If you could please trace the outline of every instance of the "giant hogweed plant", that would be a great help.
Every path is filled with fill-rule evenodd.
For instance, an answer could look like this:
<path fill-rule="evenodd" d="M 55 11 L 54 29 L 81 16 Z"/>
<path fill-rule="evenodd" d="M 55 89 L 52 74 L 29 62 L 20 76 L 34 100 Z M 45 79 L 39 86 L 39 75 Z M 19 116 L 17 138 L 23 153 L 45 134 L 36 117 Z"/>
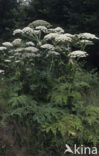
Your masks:
<path fill-rule="evenodd" d="M 94 40 L 99 39 L 93 34 L 87 33 L 75 34 L 71 34 L 65 33 L 63 29 L 59 27 L 56 28 L 48 27 L 39 23 L 39 25 L 30 25 L 22 29 L 18 29 L 13 32 L 13 35 L 17 37 L 11 42 L 4 42 L 0 48 L 0 73 L 1 83 L 5 83 L 10 86 L 7 88 L 8 94 L 8 121 L 14 124 L 16 130 L 20 127 L 26 127 L 31 129 L 31 134 L 33 138 L 33 143 L 35 143 L 35 146 L 41 142 L 43 142 L 39 150 L 42 148 L 52 148 L 54 145 L 58 150 L 58 147 L 62 148 L 62 144 L 67 143 L 72 144 L 76 142 L 86 144 L 98 144 L 98 125 L 99 108 L 95 106 L 89 106 L 84 102 L 82 97 L 83 93 L 88 91 L 91 86 L 90 82 L 86 78 L 82 79 L 83 76 L 88 73 L 88 72 L 81 68 L 78 60 L 86 59 L 88 54 L 85 50 L 87 46 L 91 46 L 94 44 Z M 31 139 L 27 141 L 24 137 L 20 144 L 26 142 L 28 145 L 31 144 Z M 90 74 L 90 79 L 92 79 L 94 75 Z M 50 147 L 46 146 L 49 141 Z M 34 131 L 36 131 L 35 137 L 34 135 Z M 0 92 L 2 98 L 4 97 Z"/>

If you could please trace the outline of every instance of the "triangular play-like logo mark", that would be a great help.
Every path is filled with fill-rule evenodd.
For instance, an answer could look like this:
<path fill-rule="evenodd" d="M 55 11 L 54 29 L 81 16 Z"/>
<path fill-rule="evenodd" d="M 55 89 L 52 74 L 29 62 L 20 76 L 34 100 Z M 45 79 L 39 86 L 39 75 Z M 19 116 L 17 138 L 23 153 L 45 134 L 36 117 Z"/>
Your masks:
<path fill-rule="evenodd" d="M 70 146 L 66 144 L 66 149 L 64 153 L 64 154 L 68 152 L 70 153 L 74 153 L 73 152 L 70 147 Z"/>

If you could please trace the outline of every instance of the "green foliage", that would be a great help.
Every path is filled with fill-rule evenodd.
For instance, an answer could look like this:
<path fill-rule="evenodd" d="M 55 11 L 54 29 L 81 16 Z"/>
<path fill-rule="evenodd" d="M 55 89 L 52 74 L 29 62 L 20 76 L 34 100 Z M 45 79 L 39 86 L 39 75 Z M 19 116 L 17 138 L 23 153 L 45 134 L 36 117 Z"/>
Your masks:
<path fill-rule="evenodd" d="M 54 155 L 63 153 L 64 149 L 64 145 L 67 143 L 71 145 L 75 144 L 75 142 L 78 144 L 91 145 L 91 146 L 99 144 L 98 136 L 99 136 L 98 128 L 99 126 L 98 120 L 99 112 L 98 106 L 89 104 L 87 104 L 85 98 L 90 92 L 93 88 L 99 85 L 99 81 L 98 74 L 93 71 L 89 72 L 83 68 L 79 62 L 85 58 L 71 58 L 68 54 L 74 49 L 79 48 L 80 39 L 75 39 L 71 37 L 71 41 L 64 41 L 64 38 L 61 38 L 61 42 L 58 42 L 52 38 L 51 40 L 46 40 L 46 35 L 51 35 L 49 31 L 57 31 L 54 29 L 50 29 L 44 26 L 39 28 L 38 34 L 35 26 L 33 29 L 29 28 L 24 28 L 25 32 L 24 31 L 20 34 L 15 34 L 21 36 L 22 40 L 18 39 L 11 43 L 12 45 L 11 47 L 7 47 L 5 51 L 3 49 L 0 54 L 1 58 L 0 67 L 5 71 L 0 70 L 0 76 L 1 80 L 0 89 L 1 91 L 3 87 L 3 92 L 0 91 L 0 96 L 3 104 L 6 99 L 6 108 L 1 109 L 2 113 L 1 126 L 5 123 L 12 124 L 15 130 L 14 135 L 17 144 L 21 147 L 25 146 L 29 152 L 33 155 L 38 155 L 42 151 L 48 152 L 51 151 Z M 62 32 L 57 32 L 57 37 L 65 34 Z M 32 42 L 32 46 L 27 45 L 27 41 Z M 59 29 L 64 30 L 61 28 L 57 28 Z M 82 47 L 85 48 L 86 46 Z"/>
<path fill-rule="evenodd" d="M 92 143 L 96 146 L 99 140 L 99 133 L 98 129 L 99 125 L 98 119 L 99 113 L 99 108 L 91 106 L 92 107 L 87 107 L 85 112 L 82 113 L 84 113 L 83 115 L 85 116 L 76 116 L 72 114 L 73 115 L 67 114 L 64 118 L 57 122 L 52 124 L 46 124 L 43 126 L 43 130 L 47 132 L 45 133 L 49 133 L 51 131 L 56 137 L 58 133 L 59 131 L 61 135 L 63 140 L 67 143 L 69 143 L 68 141 L 73 139 L 73 143 L 74 145 L 76 140 L 76 143 L 81 143 L 88 144 Z M 78 139 L 78 142 L 77 141 Z"/>

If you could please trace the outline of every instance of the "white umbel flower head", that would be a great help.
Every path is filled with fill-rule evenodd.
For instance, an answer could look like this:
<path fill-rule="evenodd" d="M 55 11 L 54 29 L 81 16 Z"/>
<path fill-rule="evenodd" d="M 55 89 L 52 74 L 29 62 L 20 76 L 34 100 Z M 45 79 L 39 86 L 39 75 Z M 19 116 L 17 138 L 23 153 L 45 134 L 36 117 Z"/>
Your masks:
<path fill-rule="evenodd" d="M 58 27 L 54 29 L 56 31 L 54 32 L 64 33 L 64 30 L 60 27 Z"/>
<path fill-rule="evenodd" d="M 2 43 L 2 45 L 8 47 L 12 47 L 13 45 L 13 44 L 9 42 L 6 42 Z"/>
<path fill-rule="evenodd" d="M 25 43 L 27 44 L 25 45 L 30 46 L 35 46 L 35 44 L 31 41 Z"/>
<path fill-rule="evenodd" d="M 54 50 L 55 48 L 53 45 L 49 44 L 45 44 L 40 47 L 43 49 Z"/>
<path fill-rule="evenodd" d="M 64 35 L 68 37 L 71 37 L 72 38 L 76 36 L 69 33 L 65 33 Z"/>
<path fill-rule="evenodd" d="M 84 39 L 85 40 L 81 40 L 80 42 L 88 45 L 94 45 L 94 43 L 92 41 Z"/>
<path fill-rule="evenodd" d="M 47 57 L 51 55 L 60 55 L 58 52 L 51 50 L 49 51 L 48 52 Z"/>
<path fill-rule="evenodd" d="M 17 52 L 20 52 L 24 51 L 24 48 L 17 48 L 17 49 L 13 51 Z"/>
<path fill-rule="evenodd" d="M 4 60 L 4 62 L 10 63 L 12 61 L 10 60 Z"/>
<path fill-rule="evenodd" d="M 46 33 L 47 32 L 47 28 L 44 26 L 38 26 L 34 29 L 39 30 L 40 30 Z"/>
<path fill-rule="evenodd" d="M 4 73 L 4 70 L 0 69 L 0 73 Z"/>
<path fill-rule="evenodd" d="M 24 33 L 23 32 L 21 29 L 17 29 L 13 31 L 13 35 L 20 34 Z"/>
<path fill-rule="evenodd" d="M 78 50 L 76 51 L 74 51 L 68 54 L 68 55 L 70 58 L 74 58 L 78 57 L 79 58 L 88 56 L 87 52 Z"/>
<path fill-rule="evenodd" d="M 0 47 L 0 51 L 3 51 L 8 49 L 5 47 Z"/>
<path fill-rule="evenodd" d="M 18 38 L 16 39 L 11 43 L 15 46 L 20 45 L 22 40 L 23 39 Z"/>
<path fill-rule="evenodd" d="M 97 36 L 96 38 L 96 35 L 89 33 L 82 33 L 78 35 L 79 38 L 88 39 L 99 39 Z"/>
<path fill-rule="evenodd" d="M 24 48 L 25 51 L 36 52 L 38 51 L 38 49 L 34 47 L 31 46 L 29 47 Z"/>
<path fill-rule="evenodd" d="M 49 40 L 57 38 L 59 35 L 58 33 L 50 33 L 47 35 L 45 35 L 44 39 L 47 40 Z"/>
<path fill-rule="evenodd" d="M 33 29 L 29 27 L 25 27 L 22 31 L 24 35 L 25 34 L 29 35 L 33 34 Z"/>
<path fill-rule="evenodd" d="M 34 53 L 25 53 L 23 56 L 23 58 L 27 58 L 36 57 L 36 54 Z"/>
<path fill-rule="evenodd" d="M 55 41 L 58 42 L 64 42 L 62 43 L 67 42 L 71 42 L 72 40 L 72 38 L 67 36 L 68 35 L 62 34 L 61 34 L 55 38 Z"/>
<path fill-rule="evenodd" d="M 64 33 L 64 31 L 61 27 L 57 27 L 54 29 L 49 29 L 48 31 L 51 33 L 60 33 L 58 34 Z"/>
<path fill-rule="evenodd" d="M 17 63 L 22 62 L 20 60 L 16 60 L 15 63 Z"/>
<path fill-rule="evenodd" d="M 10 59 L 13 59 L 15 57 L 13 56 L 9 56 Z"/>

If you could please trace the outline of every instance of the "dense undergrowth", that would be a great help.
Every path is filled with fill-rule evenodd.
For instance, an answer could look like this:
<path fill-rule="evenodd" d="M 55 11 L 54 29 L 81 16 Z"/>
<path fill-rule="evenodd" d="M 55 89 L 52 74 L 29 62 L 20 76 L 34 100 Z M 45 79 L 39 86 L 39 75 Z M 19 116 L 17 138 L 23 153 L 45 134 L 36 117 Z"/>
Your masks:
<path fill-rule="evenodd" d="M 13 34 L 22 39 L 18 38 L 11 43 L 7 42 L 3 43 L 3 47 L 1 47 L 0 52 L 0 120 L 1 118 L 0 127 L 0 136 L 2 141 L 0 143 L 0 155 L 8 156 L 12 154 L 18 156 L 28 155 L 37 156 L 59 156 L 64 155 L 65 144 L 68 144 L 72 146 L 76 143 L 77 145 L 98 146 L 99 144 L 99 94 L 98 96 L 99 88 L 99 79 L 98 74 L 94 71 L 89 71 L 83 67 L 81 62 L 86 59 L 87 55 L 88 54 L 84 51 L 88 45 L 93 46 L 94 39 L 98 39 L 96 36 L 88 33 L 76 34 L 77 35 L 66 34 L 62 28 L 49 28 L 52 27 L 48 22 L 42 21 L 36 21 L 31 24 L 27 27 L 22 30 L 20 29 L 14 31 Z"/>

